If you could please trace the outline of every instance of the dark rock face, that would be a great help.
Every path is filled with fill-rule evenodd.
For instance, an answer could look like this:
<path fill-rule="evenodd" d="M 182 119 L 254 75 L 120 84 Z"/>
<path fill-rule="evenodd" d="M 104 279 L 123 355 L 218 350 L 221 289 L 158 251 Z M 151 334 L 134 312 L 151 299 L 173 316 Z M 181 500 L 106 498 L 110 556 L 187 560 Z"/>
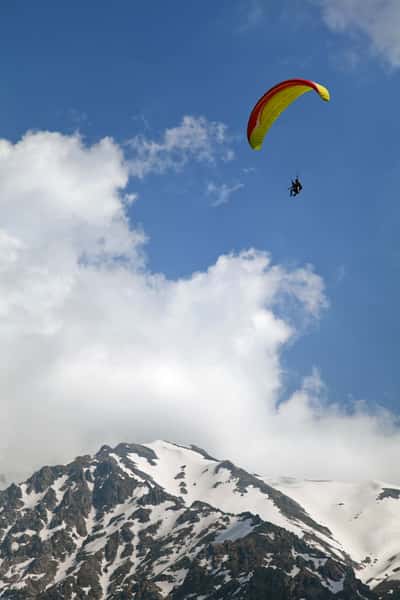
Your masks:
<path fill-rule="evenodd" d="M 400 600 L 400 581 L 395 581 L 387 581 L 383 582 L 377 586 L 374 590 L 376 594 L 377 600 Z"/>
<path fill-rule="evenodd" d="M 377 498 L 378 501 L 383 500 L 386 498 L 400 499 L 400 490 L 396 489 L 387 488 L 383 488 L 383 490 L 379 495 Z"/>
<path fill-rule="evenodd" d="M 94 457 L 82 456 L 66 466 L 44 467 L 21 485 L 13 485 L 0 492 L 0 599 L 19 600 L 103 599 L 112 600 L 242 600 L 363 600 L 399 598 L 400 588 L 382 586 L 377 596 L 356 579 L 350 563 L 335 560 L 329 552 L 311 546 L 307 541 L 248 512 L 232 514 L 200 500 L 189 502 L 190 491 L 187 479 L 188 466 L 182 463 L 170 477 L 176 484 L 176 493 L 165 490 L 143 469 L 157 469 L 157 455 L 151 448 L 133 444 L 119 444 L 115 449 L 104 445 Z M 330 532 L 311 519 L 301 506 L 254 476 L 226 461 L 219 463 L 204 451 L 192 445 L 191 451 L 197 452 L 215 471 L 228 470 L 239 494 L 247 495 L 249 488 L 257 488 L 278 507 L 282 514 L 313 527 L 314 531 L 329 537 Z"/>
<path fill-rule="evenodd" d="M 282 600 L 291 599 L 295 600 L 306 599 L 326 600 L 331 599 L 352 600 L 356 598 L 376 598 L 366 586 L 362 586 L 355 578 L 351 569 L 328 558 L 319 551 L 310 551 L 309 547 L 295 536 L 270 524 L 265 523 L 255 528 L 252 533 L 236 541 L 226 541 L 221 544 L 208 544 L 193 560 L 183 584 L 172 593 L 171 600 L 185 600 L 195 588 L 205 598 L 224 600 L 231 597 L 252 600 L 263 598 Z"/>

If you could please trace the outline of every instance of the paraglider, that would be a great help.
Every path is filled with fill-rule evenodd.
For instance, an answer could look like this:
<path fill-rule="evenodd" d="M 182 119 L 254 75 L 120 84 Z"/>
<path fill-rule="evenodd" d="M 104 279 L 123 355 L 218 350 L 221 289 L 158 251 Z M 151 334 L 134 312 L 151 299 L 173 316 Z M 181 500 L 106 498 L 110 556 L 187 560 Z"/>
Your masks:
<path fill-rule="evenodd" d="M 302 95 L 310 91 L 316 91 L 323 101 L 330 101 L 330 94 L 327 88 L 320 84 L 315 82 L 303 79 L 291 79 L 282 82 L 276 85 L 266 92 L 258 101 L 251 112 L 248 122 L 247 131 L 247 138 L 250 145 L 254 150 L 260 150 L 264 141 L 264 139 L 271 126 L 286 108 Z M 290 189 L 290 196 L 297 196 L 303 187 L 297 176 L 291 183 Z"/>
<path fill-rule="evenodd" d="M 297 196 L 303 188 L 303 187 L 298 177 L 296 177 L 294 181 L 293 179 L 291 182 L 291 187 L 289 188 L 290 192 L 290 196 Z"/>

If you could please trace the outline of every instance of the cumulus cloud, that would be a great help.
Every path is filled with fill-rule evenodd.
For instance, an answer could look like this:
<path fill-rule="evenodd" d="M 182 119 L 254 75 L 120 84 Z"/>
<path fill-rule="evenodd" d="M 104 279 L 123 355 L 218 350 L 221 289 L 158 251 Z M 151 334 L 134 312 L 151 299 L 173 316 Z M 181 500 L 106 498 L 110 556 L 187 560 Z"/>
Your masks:
<path fill-rule="evenodd" d="M 383 411 L 372 414 L 359 403 L 350 414 L 331 404 L 317 371 L 311 374 L 290 398 L 283 397 L 282 350 L 300 332 L 304 318 L 317 318 L 326 304 L 322 279 L 308 266 L 291 269 L 273 263 L 269 255 L 255 250 L 221 256 L 208 269 L 177 280 L 149 271 L 145 258 L 146 236 L 126 217 L 126 187 L 131 166 L 116 143 L 109 139 L 87 147 L 79 137 L 43 132 L 29 133 L 16 144 L 0 141 L 0 197 L 2 217 L 0 227 L 0 394 L 3 414 L 0 423 L 0 473 L 17 480 L 40 465 L 64 461 L 108 443 L 123 441 L 150 441 L 158 437 L 201 445 L 217 455 L 230 458 L 254 470 L 273 476 L 285 474 L 319 477 L 375 477 L 398 480 L 396 461 L 400 448 L 400 435 L 391 415 Z"/>
<path fill-rule="evenodd" d="M 230 186 L 224 183 L 220 185 L 210 182 L 207 186 L 207 194 L 214 196 L 214 200 L 212 203 L 212 207 L 217 207 L 226 204 L 230 201 L 232 194 L 238 191 L 244 187 L 244 184 L 240 183 L 235 184 Z"/>
<path fill-rule="evenodd" d="M 400 22 L 400 3 L 396 0 L 316 0 L 321 7 L 323 18 L 327 26 L 332 30 L 338 32 L 361 33 L 367 37 L 372 51 L 384 59 L 392 67 L 397 69 L 400 65 L 400 38 L 399 34 Z"/>
<path fill-rule="evenodd" d="M 184 116 L 180 125 L 166 130 L 159 142 L 149 139 L 142 135 L 136 136 L 127 142 L 133 152 L 133 156 L 129 162 L 129 168 L 131 175 L 142 178 L 150 173 L 163 173 L 169 170 L 178 171 L 191 160 L 198 162 L 214 163 L 216 159 L 231 160 L 234 155 L 233 151 L 229 146 L 229 138 L 226 125 L 222 123 L 210 121 L 204 117 Z"/>

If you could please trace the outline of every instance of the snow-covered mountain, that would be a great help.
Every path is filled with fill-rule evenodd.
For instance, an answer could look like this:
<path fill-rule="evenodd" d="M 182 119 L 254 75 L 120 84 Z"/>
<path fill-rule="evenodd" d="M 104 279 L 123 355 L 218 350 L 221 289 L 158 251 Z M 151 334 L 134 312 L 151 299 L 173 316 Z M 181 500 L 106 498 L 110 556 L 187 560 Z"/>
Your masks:
<path fill-rule="evenodd" d="M 355 564 L 356 575 L 370 586 L 379 591 L 392 591 L 389 597 L 394 598 L 394 591 L 398 590 L 396 597 L 400 597 L 400 487 L 376 481 L 370 481 L 356 484 L 332 481 L 300 481 L 288 478 L 283 478 L 277 481 L 267 480 L 268 484 L 288 495 L 301 504 L 314 519 L 330 530 L 335 538 L 351 557 Z"/>
<path fill-rule="evenodd" d="M 400 563 L 400 542 L 397 531 L 400 513 L 400 488 L 374 483 L 361 486 L 328 482 L 281 480 L 274 482 L 249 473 L 227 461 L 219 461 L 195 446 L 186 448 L 167 442 L 158 441 L 147 445 L 121 444 L 113 449 L 104 445 L 95 456 L 82 456 L 65 466 L 44 467 L 21 485 L 13 485 L 0 492 L 0 599 L 57 599 L 214 600 L 236 599 L 261 600 L 356 600 L 400 598 L 396 569 Z"/>

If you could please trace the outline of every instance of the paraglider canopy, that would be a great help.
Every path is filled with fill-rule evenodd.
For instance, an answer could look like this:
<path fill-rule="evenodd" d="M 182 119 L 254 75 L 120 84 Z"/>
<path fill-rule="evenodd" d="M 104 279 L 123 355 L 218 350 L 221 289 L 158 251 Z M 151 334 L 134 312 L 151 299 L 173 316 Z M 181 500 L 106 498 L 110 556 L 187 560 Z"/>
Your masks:
<path fill-rule="evenodd" d="M 258 101 L 251 112 L 248 123 L 247 132 L 247 136 L 250 146 L 256 150 L 260 150 L 266 134 L 274 122 L 285 109 L 300 96 L 310 91 L 316 91 L 321 98 L 326 101 L 330 101 L 330 95 L 328 89 L 322 85 L 315 82 L 303 79 L 290 79 L 277 84 L 264 94 Z"/>

